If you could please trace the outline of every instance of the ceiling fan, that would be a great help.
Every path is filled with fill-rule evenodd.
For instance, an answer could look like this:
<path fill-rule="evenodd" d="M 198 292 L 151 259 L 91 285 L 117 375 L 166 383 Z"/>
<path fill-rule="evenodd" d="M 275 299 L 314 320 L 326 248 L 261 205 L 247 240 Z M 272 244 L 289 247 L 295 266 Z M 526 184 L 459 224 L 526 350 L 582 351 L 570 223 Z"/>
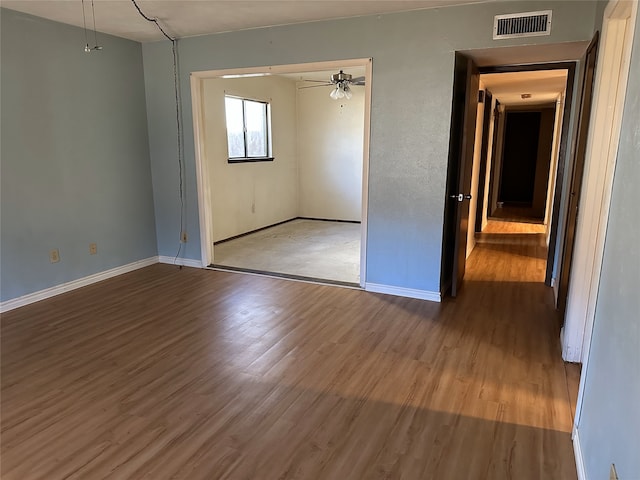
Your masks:
<path fill-rule="evenodd" d="M 340 73 L 332 74 L 328 82 L 320 80 L 303 80 L 307 82 L 315 82 L 320 84 L 318 85 L 313 85 L 305 87 L 300 87 L 301 89 L 328 86 L 332 86 L 336 87 L 330 92 L 330 97 L 334 99 L 341 99 L 343 98 L 350 99 L 352 96 L 351 86 L 365 86 L 365 78 L 364 76 L 353 78 L 351 74 L 344 73 L 342 69 L 338 72 Z"/>

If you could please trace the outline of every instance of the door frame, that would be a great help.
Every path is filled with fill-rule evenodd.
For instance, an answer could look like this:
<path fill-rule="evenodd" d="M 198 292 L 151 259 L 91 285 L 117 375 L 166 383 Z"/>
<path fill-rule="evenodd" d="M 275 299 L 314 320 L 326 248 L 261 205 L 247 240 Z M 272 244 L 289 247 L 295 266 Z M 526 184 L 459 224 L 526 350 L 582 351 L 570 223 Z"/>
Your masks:
<path fill-rule="evenodd" d="M 600 67 L 596 73 L 593 108 L 591 122 L 593 128 L 588 139 L 583 187 L 584 193 L 580 205 L 582 213 L 577 225 L 574 266 L 571 276 L 564 327 L 562 331 L 562 354 L 565 361 L 576 362 L 584 361 L 588 357 L 603 254 L 611 191 L 628 77 L 635 23 L 638 7 L 636 2 L 612 0 L 605 11 L 598 62 Z"/>
<path fill-rule="evenodd" d="M 364 288 L 366 281 L 367 235 L 369 168 L 369 153 L 371 122 L 372 58 L 353 59 L 294 64 L 236 68 L 191 72 L 190 79 L 193 120 L 197 190 L 201 249 L 201 266 L 205 268 L 214 263 L 213 228 L 211 197 L 210 173 L 204 149 L 204 133 L 203 80 L 230 75 L 272 75 L 319 71 L 353 67 L 365 67 L 364 128 L 362 178 L 362 203 L 360 257 L 360 287 Z"/>
<path fill-rule="evenodd" d="M 583 57 L 584 64 L 581 81 L 581 96 L 575 122 L 577 127 L 571 162 L 571 175 L 569 180 L 565 205 L 565 217 L 561 250 L 555 283 L 556 291 L 556 307 L 560 314 L 562 327 L 564 322 L 569 285 L 570 285 L 576 229 L 579 217 L 579 207 L 581 203 L 582 188 L 585 177 L 585 167 L 587 159 L 587 144 L 589 139 L 595 94 L 595 81 L 598 71 L 598 55 L 600 39 L 599 32 L 596 32 Z"/>
<path fill-rule="evenodd" d="M 557 228 L 566 159 L 569 153 L 568 146 L 571 139 L 569 128 L 569 120 L 571 112 L 577 60 L 557 62 L 543 62 L 532 64 L 519 64 L 488 66 L 482 66 L 478 68 L 480 74 L 517 72 L 522 71 L 557 70 L 562 69 L 567 70 L 567 76 L 561 138 L 555 177 L 556 181 L 553 198 L 553 213 L 551 219 L 552 224 L 549 251 L 547 260 L 548 272 L 552 270 L 548 263 L 553 264 L 555 252 L 555 243 L 557 235 Z M 450 140 L 444 219 L 442 256 L 441 265 L 441 282 L 440 289 L 442 297 L 451 289 L 453 282 L 448 270 L 452 270 L 452 262 L 448 261 L 452 240 L 448 237 L 452 234 L 447 230 L 447 223 L 450 219 L 447 208 L 450 192 L 452 188 L 451 182 L 452 164 L 453 160 L 459 162 L 452 153 L 454 139 L 451 133 Z M 549 275 L 544 281 L 549 287 L 552 281 Z M 495 167 L 495 151 L 492 157 L 491 169 Z M 488 209 L 492 199 L 490 197 L 483 207 Z M 455 52 L 470 57 L 470 51 Z M 490 195 L 492 190 L 493 178 L 490 178 L 489 186 Z M 496 144 L 494 140 L 494 149 Z"/>
<path fill-rule="evenodd" d="M 552 200 L 552 210 L 550 218 L 550 229 L 546 269 L 545 284 L 551 286 L 557 239 L 559 228 L 559 221 L 562 193 L 567 164 L 567 156 L 571 153 L 569 146 L 571 141 L 570 118 L 573 106 L 573 95 L 574 91 L 577 60 L 560 62 L 547 62 L 532 64 L 480 67 L 481 74 L 564 69 L 567 69 L 567 77 L 562 118 L 561 136 L 557 162 L 555 168 L 555 185 Z M 487 216 L 490 216 L 491 198 L 494 180 L 490 176 L 489 187 L 490 196 L 487 203 Z M 492 160 L 492 170 L 495 164 L 495 151 Z M 499 137 L 498 142 L 504 140 Z"/>
<path fill-rule="evenodd" d="M 604 13 L 600 52 L 598 59 L 600 67 L 596 73 L 594 105 L 592 116 L 593 128 L 588 140 L 584 193 L 581 208 L 583 212 L 577 226 L 575 258 L 567 307 L 567 321 L 563 329 L 563 357 L 566 361 L 583 362 L 572 438 L 576 438 L 580 419 L 586 378 L 589 366 L 589 358 L 608 219 L 615 167 L 627 86 L 638 6 L 635 1 L 611 0 Z"/>

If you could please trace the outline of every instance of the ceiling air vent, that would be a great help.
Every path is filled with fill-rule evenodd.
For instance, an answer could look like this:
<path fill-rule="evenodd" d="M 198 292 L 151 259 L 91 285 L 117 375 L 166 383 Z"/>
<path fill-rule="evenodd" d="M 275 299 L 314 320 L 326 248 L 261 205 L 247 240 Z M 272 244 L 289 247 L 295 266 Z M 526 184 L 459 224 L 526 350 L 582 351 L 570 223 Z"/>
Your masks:
<path fill-rule="evenodd" d="M 515 14 L 497 15 L 494 20 L 493 39 L 504 39 L 509 38 L 550 35 L 551 31 L 552 10 L 540 11 Z"/>

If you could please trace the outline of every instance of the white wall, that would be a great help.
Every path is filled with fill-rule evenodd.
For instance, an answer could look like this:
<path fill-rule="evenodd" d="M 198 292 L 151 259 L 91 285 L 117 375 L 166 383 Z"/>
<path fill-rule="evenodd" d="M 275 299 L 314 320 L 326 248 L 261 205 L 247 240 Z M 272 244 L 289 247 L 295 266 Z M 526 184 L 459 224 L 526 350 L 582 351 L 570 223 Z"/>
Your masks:
<path fill-rule="evenodd" d="M 482 231 L 487 226 L 488 222 L 489 196 L 493 157 L 494 129 L 497 128 L 495 114 L 494 114 L 497 102 L 497 98 L 493 95 L 492 99 L 490 123 L 488 135 L 487 156 L 485 176 L 485 183 L 484 196 L 482 206 Z"/>
<path fill-rule="evenodd" d="M 361 221 L 364 121 L 364 87 L 352 86 L 352 99 L 333 100 L 329 96 L 330 88 L 306 88 L 297 90 L 298 134 L 297 148 L 299 163 L 299 216 L 304 217 Z"/>
<path fill-rule="evenodd" d="M 281 77 L 270 76 L 232 79 L 208 79 L 203 82 L 205 160 L 209 167 L 211 191 L 213 242 L 293 218 L 298 215 L 298 177 L 296 155 L 296 90 L 295 81 Z M 274 161 L 270 162 L 228 164 L 228 157 L 224 103 L 225 94 L 271 102 L 272 141 Z"/>
<path fill-rule="evenodd" d="M 505 137 L 506 119 L 506 109 L 505 105 L 501 104 L 499 106 L 499 115 L 497 123 L 497 128 L 498 130 L 496 140 L 495 156 L 492 160 L 492 180 L 493 185 L 491 198 L 487 208 L 487 216 L 491 215 L 497 207 L 497 204 L 499 196 L 502 166 L 502 157 Z"/>
<path fill-rule="evenodd" d="M 476 216 L 478 205 L 478 188 L 480 173 L 480 168 L 482 148 L 484 113 L 485 103 L 479 103 L 477 109 L 476 128 L 474 146 L 472 174 L 471 187 L 470 191 L 472 196 L 469 206 L 469 218 L 467 232 L 467 246 L 466 257 L 468 258 L 475 247 L 475 232 Z M 479 90 L 485 90 L 484 84 L 480 80 Z"/>
<path fill-rule="evenodd" d="M 547 192 L 546 208 L 544 220 L 546 227 L 546 241 L 548 247 L 550 238 L 551 217 L 553 206 L 554 196 L 556 181 L 557 168 L 559 155 L 563 121 L 566 90 L 559 96 L 556 105 L 553 145 L 552 148 L 551 160 L 548 183 Z"/>

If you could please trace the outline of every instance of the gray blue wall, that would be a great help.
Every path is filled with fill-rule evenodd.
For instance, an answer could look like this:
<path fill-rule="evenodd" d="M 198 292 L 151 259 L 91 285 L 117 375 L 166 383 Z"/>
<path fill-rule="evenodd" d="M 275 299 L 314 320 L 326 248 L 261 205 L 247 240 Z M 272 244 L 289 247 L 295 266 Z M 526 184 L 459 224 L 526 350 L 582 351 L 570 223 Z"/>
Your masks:
<path fill-rule="evenodd" d="M 161 255 L 176 254 L 179 210 L 172 77 L 169 45 L 164 42 L 144 45 L 144 84 L 140 44 L 102 35 L 105 51 L 84 54 L 82 30 L 2 9 L 1 42 L 1 178 L 1 215 L 0 260 L 2 301 L 157 254 L 155 231 Z M 542 42 L 589 40 L 603 9 L 577 2 L 516 2 L 471 6 L 271 28 L 181 40 L 182 94 L 184 108 L 188 230 L 187 258 L 199 258 L 194 156 L 188 76 L 190 71 L 365 57 L 374 58 L 369 225 L 369 282 L 438 291 L 444 187 L 445 183 L 454 50 L 493 47 L 489 25 L 494 14 L 554 7 L 554 33 L 536 40 Z M 636 208 L 640 203 L 640 36 L 640 21 L 638 17 L 613 193 L 582 414 L 579 429 L 588 478 L 606 478 L 610 463 L 616 463 L 621 478 L 633 478 L 640 470 L 640 414 L 636 405 L 640 394 L 640 298 L 637 293 L 640 268 L 640 225 Z M 59 247 L 62 262 L 50 265 L 48 251 Z M 99 255 L 88 256 L 88 243 L 98 242 Z M 147 139 L 147 118 L 150 131 L 151 169 Z"/>
<path fill-rule="evenodd" d="M 440 265 L 454 60 L 454 51 L 502 46 L 591 40 L 596 11 L 594 2 L 519 1 L 490 3 L 268 28 L 189 38 L 180 41 L 181 93 L 183 105 L 187 191 L 187 227 L 190 239 L 184 255 L 191 259 L 200 259 L 199 233 L 189 72 L 194 71 L 372 57 L 373 62 L 367 263 L 367 282 L 436 292 L 440 290 Z M 158 246 L 160 255 L 176 254 L 180 208 L 177 199 L 177 167 L 170 45 L 167 41 L 143 45 Z M 492 40 L 493 17 L 497 14 L 539 10 L 553 8 L 553 28 L 550 36 L 496 42 Z"/>
<path fill-rule="evenodd" d="M 0 243 L 1 300 L 7 300 L 135 261 L 157 255 L 150 169 L 141 44 L 105 35 L 98 36 L 105 50 L 88 54 L 83 51 L 84 35 L 81 29 L 3 9 L 1 13 L 1 229 Z M 49 263 L 49 250 L 59 248 L 60 263 Z M 89 256 L 90 242 L 98 242 L 98 255 Z"/>
<path fill-rule="evenodd" d="M 637 16 L 629 82 L 626 96 L 619 148 L 615 172 L 603 262 L 581 414 L 578 428 L 588 479 L 608 478 L 610 463 L 615 463 L 620 480 L 640 478 L 640 298 L 639 292 L 640 270 L 640 216 L 637 209 L 640 204 L 640 94 L 640 15 Z"/>

